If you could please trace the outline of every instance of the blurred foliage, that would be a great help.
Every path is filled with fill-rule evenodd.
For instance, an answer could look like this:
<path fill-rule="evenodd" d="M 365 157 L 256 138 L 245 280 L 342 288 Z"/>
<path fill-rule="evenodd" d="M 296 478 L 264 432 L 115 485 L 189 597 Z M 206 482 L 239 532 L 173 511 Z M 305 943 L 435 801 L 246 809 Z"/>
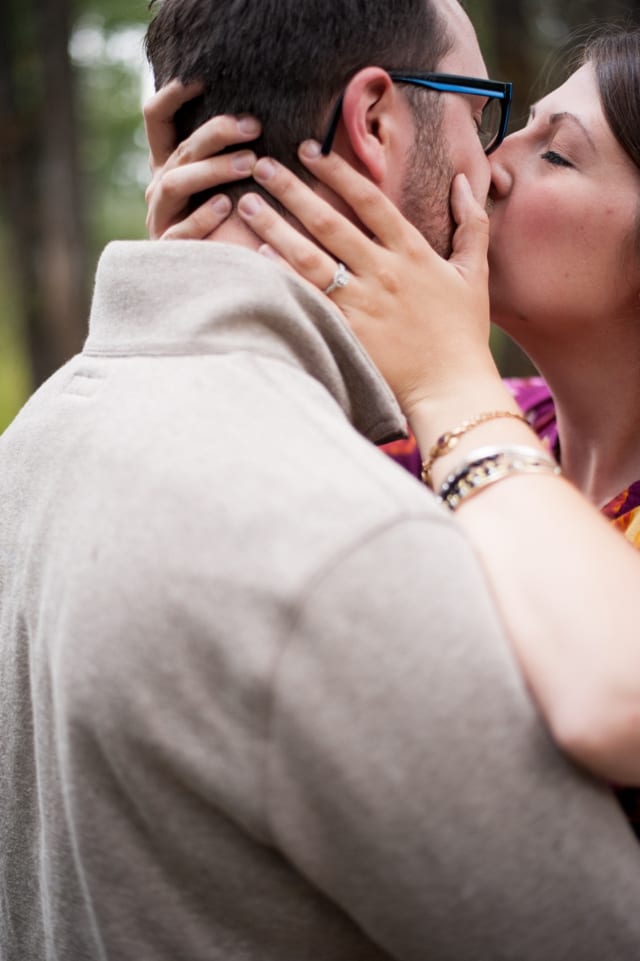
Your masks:
<path fill-rule="evenodd" d="M 87 280 L 90 285 L 100 249 L 112 238 L 139 238 L 145 236 L 144 188 L 148 179 L 147 153 L 141 118 L 141 106 L 147 81 L 142 43 L 148 17 L 146 0 L 53 0 L 55 6 L 69 8 L 71 25 L 68 49 L 75 95 L 75 113 L 78 141 L 79 192 L 83 209 L 78 215 L 83 227 Z M 20 289 L 18 246 L 9 226 L 11 178 L 4 176 L 0 191 L 0 432 L 6 427 L 34 386 L 24 291 Z M 44 111 L 53 109 L 47 90 L 42 92 L 41 59 L 36 30 L 38 0 L 2 0 L 11 32 L 14 111 L 4 103 L 3 118 L 20 113 L 22 121 L 36 122 L 39 97 L 44 100 Z M 34 198 L 32 216 L 39 216 L 38 200 Z"/>
<path fill-rule="evenodd" d="M 148 178 L 147 151 L 141 119 L 145 65 L 142 43 L 147 17 L 146 5 L 139 3 L 127 3 L 122 0 L 100 0 L 100 14 L 96 13 L 89 0 L 83 0 L 86 11 L 77 20 L 71 45 L 71 52 L 77 76 L 80 116 L 82 121 L 81 162 L 90 201 L 88 211 L 93 262 L 107 241 L 113 238 L 135 238 L 144 236 L 145 207 L 143 194 Z"/>
<path fill-rule="evenodd" d="M 50 0 L 60 8 L 69 11 L 71 28 L 68 48 L 76 94 L 79 165 L 83 211 L 78 213 L 87 229 L 86 234 L 88 283 L 92 276 L 99 251 L 112 237 L 133 238 L 145 236 L 143 191 L 148 177 L 146 147 L 140 112 L 145 81 L 142 39 L 148 17 L 147 0 Z M 540 79 L 552 53 L 564 48 L 573 28 L 598 21 L 623 17 L 637 12 L 638 0 L 467 0 L 465 5 L 477 29 L 491 75 L 514 80 L 516 93 L 511 128 L 520 125 L 530 102 L 554 76 L 552 68 L 546 83 Z M 7 225 L 9 205 L 4 191 L 0 191 L 0 431 L 6 426 L 31 389 L 30 352 L 15 265 L 10 265 L 14 244 Z M 37 0 L 2 0 L 12 29 L 11 41 L 19 48 L 14 79 L 19 96 L 26 105 L 37 98 L 38 49 L 31 36 Z M 494 335 L 492 345 L 505 374 L 527 371 L 527 363 L 502 335 Z"/>
<path fill-rule="evenodd" d="M 15 298 L 15 288 L 11 281 L 7 267 L 8 263 L 7 248 L 9 241 L 5 231 L 0 228 L 0 432 L 4 429 L 21 403 L 27 397 L 30 387 L 25 349 L 19 325 L 20 313 Z"/>

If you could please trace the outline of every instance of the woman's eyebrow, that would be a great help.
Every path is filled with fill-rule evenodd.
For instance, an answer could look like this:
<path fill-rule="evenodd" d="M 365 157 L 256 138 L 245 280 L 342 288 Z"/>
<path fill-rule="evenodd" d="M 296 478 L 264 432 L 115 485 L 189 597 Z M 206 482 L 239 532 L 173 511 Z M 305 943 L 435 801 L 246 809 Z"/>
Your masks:
<path fill-rule="evenodd" d="M 592 150 L 596 151 L 596 146 L 588 129 L 580 117 L 575 114 L 568 111 L 562 111 L 550 115 L 548 122 L 551 126 L 557 126 L 561 123 L 566 121 L 578 126 L 586 138 Z M 530 119 L 534 119 L 536 115 L 536 109 L 539 104 L 532 104 L 529 109 Z"/>
<path fill-rule="evenodd" d="M 556 113 L 549 118 L 550 125 L 557 125 L 564 121 L 567 121 L 578 126 L 586 138 L 589 144 L 594 151 L 596 150 L 595 144 L 587 127 L 579 116 L 567 111 Z"/>

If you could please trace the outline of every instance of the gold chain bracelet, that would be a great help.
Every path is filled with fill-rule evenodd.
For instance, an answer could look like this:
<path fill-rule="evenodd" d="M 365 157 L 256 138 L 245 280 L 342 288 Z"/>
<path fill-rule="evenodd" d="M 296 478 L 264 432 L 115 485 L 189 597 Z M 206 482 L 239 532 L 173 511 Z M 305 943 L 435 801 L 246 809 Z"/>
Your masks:
<path fill-rule="evenodd" d="M 509 411 L 492 411 L 479 414 L 440 436 L 430 450 L 428 456 L 422 463 L 421 478 L 425 485 L 433 489 L 431 473 L 435 461 L 440 457 L 452 451 L 457 445 L 462 437 L 475 427 L 492 420 L 503 418 L 512 418 L 528 424 L 526 417 L 522 414 Z"/>

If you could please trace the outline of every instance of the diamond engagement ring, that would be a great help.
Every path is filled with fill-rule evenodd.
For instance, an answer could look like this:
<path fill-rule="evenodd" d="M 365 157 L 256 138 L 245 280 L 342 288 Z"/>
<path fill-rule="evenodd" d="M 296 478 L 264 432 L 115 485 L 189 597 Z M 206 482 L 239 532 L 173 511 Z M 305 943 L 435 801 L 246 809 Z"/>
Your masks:
<path fill-rule="evenodd" d="M 350 279 L 350 275 L 344 264 L 338 263 L 337 267 L 334 274 L 331 282 L 323 292 L 327 296 L 337 289 L 343 288 L 347 286 Z"/>

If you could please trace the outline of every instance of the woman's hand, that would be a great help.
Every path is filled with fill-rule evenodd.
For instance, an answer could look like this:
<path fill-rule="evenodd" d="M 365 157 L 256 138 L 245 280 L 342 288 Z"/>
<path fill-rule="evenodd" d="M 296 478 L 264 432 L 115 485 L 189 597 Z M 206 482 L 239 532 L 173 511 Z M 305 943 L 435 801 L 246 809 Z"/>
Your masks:
<path fill-rule="evenodd" d="M 256 154 L 248 150 L 216 156 L 223 148 L 255 141 L 261 130 L 259 122 L 250 116 L 218 116 L 205 123 L 183 142 L 177 143 L 174 121 L 175 114 L 182 105 L 201 92 L 198 83 L 185 86 L 178 81 L 172 81 L 155 94 L 146 104 L 144 110 L 145 126 L 150 149 L 151 181 L 145 195 L 148 207 L 147 230 L 151 239 L 205 239 L 228 217 L 232 207 L 230 199 L 223 194 L 214 196 L 192 211 L 190 205 L 191 198 L 202 191 L 249 177 L 256 162 Z"/>
<path fill-rule="evenodd" d="M 409 418 L 417 406 L 446 399 L 478 375 L 495 382 L 499 379 L 488 348 L 489 318 L 487 250 L 489 230 L 486 212 L 475 200 L 465 177 L 455 179 L 451 199 L 456 225 L 451 259 L 443 260 L 386 196 L 335 153 L 323 158 L 314 142 L 302 146 L 299 156 L 315 177 L 346 201 L 369 235 L 341 214 L 281 165 L 264 158 L 257 163 L 253 177 L 290 211 L 317 243 L 301 234 L 256 194 L 245 195 L 238 203 L 238 214 L 268 245 L 263 252 L 281 257 L 298 273 L 321 290 L 328 288 L 339 261 L 347 265 L 350 273 L 349 285 L 331 291 L 331 299 L 340 309 L 381 370 Z"/>
<path fill-rule="evenodd" d="M 261 128 L 253 118 L 223 116 L 211 119 L 177 147 L 173 119 L 177 110 L 201 89 L 172 81 L 149 101 L 144 111 L 154 177 L 147 191 L 149 235 L 153 238 L 202 239 L 211 235 L 230 213 L 229 199 L 220 194 L 191 213 L 188 201 L 201 190 L 247 177 L 253 169 L 256 180 L 286 206 L 311 236 L 306 238 L 255 194 L 246 195 L 237 210 L 249 226 L 300 275 L 323 290 L 329 285 L 339 261 L 349 266 L 350 284 L 330 294 L 385 376 L 410 420 L 415 409 L 444 401 L 449 412 L 453 398 L 459 401 L 461 416 L 477 404 L 464 398 L 477 389 L 479 375 L 494 385 L 499 381 L 488 347 L 489 322 L 487 264 L 488 221 L 485 212 L 474 199 L 465 178 L 458 178 L 452 188 L 452 208 L 457 224 L 450 261 L 442 260 L 385 195 L 335 153 L 322 158 L 312 144 L 303 145 L 299 156 L 313 174 L 345 200 L 368 235 L 333 208 L 282 166 L 265 158 L 258 163 L 252 151 L 211 156 L 226 146 L 256 138 Z"/>

